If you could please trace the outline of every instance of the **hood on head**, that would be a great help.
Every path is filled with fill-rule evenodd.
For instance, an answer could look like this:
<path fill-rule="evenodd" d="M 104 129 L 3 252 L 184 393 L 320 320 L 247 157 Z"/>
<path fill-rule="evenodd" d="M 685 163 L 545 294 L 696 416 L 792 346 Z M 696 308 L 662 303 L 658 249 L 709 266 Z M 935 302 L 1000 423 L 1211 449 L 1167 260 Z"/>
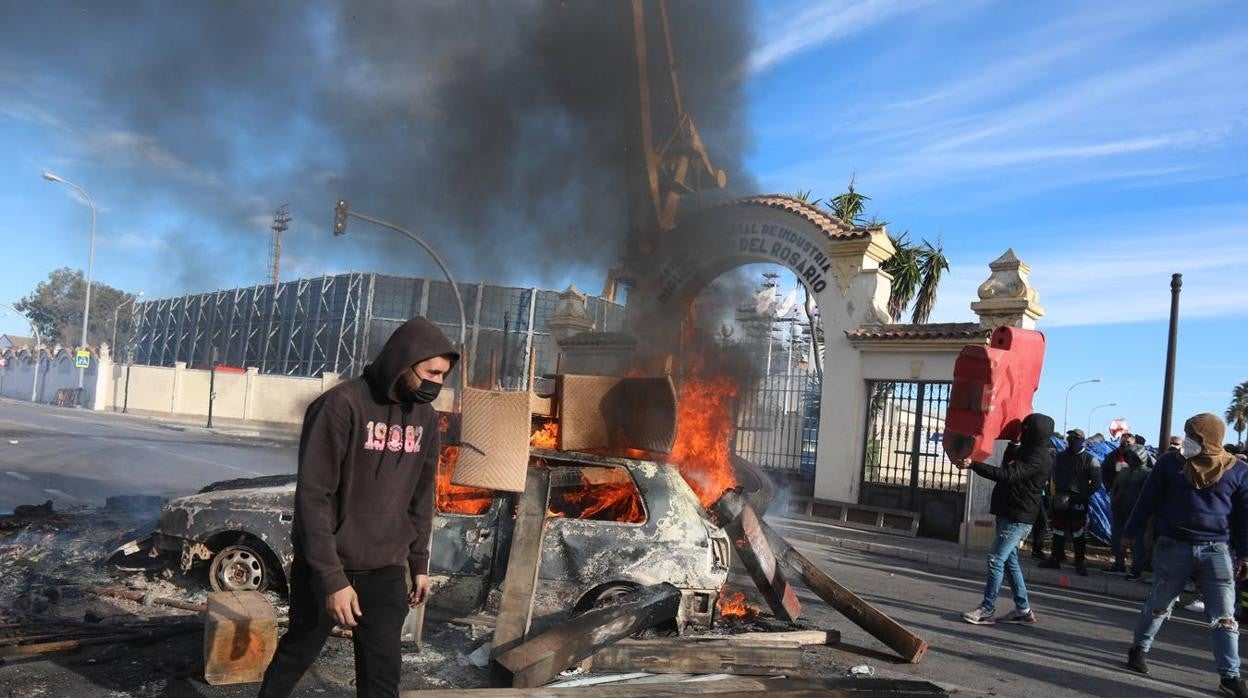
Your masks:
<path fill-rule="evenodd" d="M 1024 418 L 1021 426 L 1020 447 L 1025 449 L 1041 447 L 1049 443 L 1054 432 L 1056 422 L 1050 417 L 1041 413 L 1033 413 Z"/>
<path fill-rule="evenodd" d="M 1202 447 L 1201 454 L 1184 460 L 1184 474 L 1195 489 L 1204 489 L 1219 482 L 1221 478 L 1237 461 L 1235 456 L 1225 451 L 1222 445 L 1222 441 L 1225 435 L 1225 423 L 1217 416 L 1210 413 L 1204 413 L 1193 416 L 1185 422 L 1184 430 L 1187 436 L 1200 442 Z"/>
<path fill-rule="evenodd" d="M 438 356 L 443 356 L 449 359 L 453 368 L 460 358 L 454 346 L 441 330 L 423 317 L 415 317 L 398 326 L 374 361 L 365 367 L 363 374 L 375 396 L 386 402 L 397 403 L 404 402 L 404 391 L 400 391 L 400 382 L 404 371 L 416 363 Z"/>
<path fill-rule="evenodd" d="M 1129 466 L 1136 467 L 1142 466 L 1148 462 L 1148 453 L 1146 448 L 1137 444 L 1133 444 L 1126 447 L 1124 457 Z"/>

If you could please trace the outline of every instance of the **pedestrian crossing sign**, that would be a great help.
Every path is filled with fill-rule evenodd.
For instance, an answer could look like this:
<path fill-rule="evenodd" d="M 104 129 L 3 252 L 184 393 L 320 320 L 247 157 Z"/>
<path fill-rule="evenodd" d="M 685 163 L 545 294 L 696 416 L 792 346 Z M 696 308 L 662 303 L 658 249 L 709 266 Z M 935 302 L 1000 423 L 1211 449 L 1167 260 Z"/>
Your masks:
<path fill-rule="evenodd" d="M 91 352 L 88 350 L 81 349 L 76 351 L 74 364 L 75 368 L 87 369 L 90 365 Z"/>

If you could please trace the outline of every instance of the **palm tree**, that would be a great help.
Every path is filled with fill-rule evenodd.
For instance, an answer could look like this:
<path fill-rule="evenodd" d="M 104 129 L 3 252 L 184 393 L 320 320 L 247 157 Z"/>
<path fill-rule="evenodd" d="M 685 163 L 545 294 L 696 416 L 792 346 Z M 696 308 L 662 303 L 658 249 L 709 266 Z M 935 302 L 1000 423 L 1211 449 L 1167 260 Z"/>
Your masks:
<path fill-rule="evenodd" d="M 1233 387 L 1232 400 L 1224 415 L 1227 423 L 1238 434 L 1238 444 L 1242 445 L 1244 440 L 1243 433 L 1248 427 L 1248 380 Z"/>
<path fill-rule="evenodd" d="M 916 324 L 927 324 L 936 302 L 939 283 L 950 267 L 940 239 L 934 245 L 926 240 L 916 243 L 910 239 L 909 230 L 897 235 L 888 235 L 897 252 L 880 266 L 893 279 L 887 309 L 894 319 L 902 317 L 907 308 L 911 308 L 911 321 Z M 825 204 L 837 218 L 849 224 L 861 227 L 880 227 L 887 224 L 874 216 L 866 220 L 866 205 L 872 198 L 855 190 L 856 175 L 851 177 L 846 191 L 830 199 Z M 798 191 L 795 197 L 809 203 L 810 191 Z"/>

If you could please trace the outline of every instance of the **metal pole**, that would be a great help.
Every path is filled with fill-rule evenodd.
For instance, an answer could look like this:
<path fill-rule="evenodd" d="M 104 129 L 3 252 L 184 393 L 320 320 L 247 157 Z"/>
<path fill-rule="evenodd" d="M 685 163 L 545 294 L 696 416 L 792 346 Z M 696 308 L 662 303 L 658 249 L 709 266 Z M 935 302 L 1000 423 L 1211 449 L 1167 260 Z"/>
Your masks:
<path fill-rule="evenodd" d="M 216 347 L 213 347 L 211 352 L 210 371 L 210 390 L 208 406 L 207 419 L 206 428 L 213 428 L 212 420 L 213 412 L 213 405 L 215 397 L 215 378 L 218 352 Z"/>
<path fill-rule="evenodd" d="M 1116 403 L 1108 403 L 1096 406 L 1089 412 L 1087 435 L 1090 437 L 1093 431 L 1092 426 L 1094 413 L 1099 410 L 1106 407 L 1114 407 L 1118 404 Z"/>
<path fill-rule="evenodd" d="M 1070 395 L 1074 388 L 1080 385 L 1090 383 L 1097 383 L 1101 382 L 1101 378 L 1096 378 L 1073 383 L 1068 389 L 1065 400 L 1063 423 L 1063 435 L 1069 430 L 1068 421 L 1069 403 Z"/>
<path fill-rule="evenodd" d="M 80 193 L 88 202 L 91 212 L 91 225 L 89 249 L 89 257 L 86 275 L 86 287 L 83 312 L 80 348 L 87 348 L 88 330 L 93 270 L 94 249 L 97 213 L 93 200 L 81 187 L 66 180 L 65 183 Z M 85 380 L 85 368 L 79 368 L 78 375 L 78 388 L 83 388 Z"/>
<path fill-rule="evenodd" d="M 1165 374 L 1162 403 L 1160 432 L 1158 444 L 1159 449 L 1168 442 L 1171 428 L 1178 330 L 1179 304 L 1179 299 L 1182 286 L 1182 274 L 1174 273 L 1171 280 L 1171 306 Z"/>

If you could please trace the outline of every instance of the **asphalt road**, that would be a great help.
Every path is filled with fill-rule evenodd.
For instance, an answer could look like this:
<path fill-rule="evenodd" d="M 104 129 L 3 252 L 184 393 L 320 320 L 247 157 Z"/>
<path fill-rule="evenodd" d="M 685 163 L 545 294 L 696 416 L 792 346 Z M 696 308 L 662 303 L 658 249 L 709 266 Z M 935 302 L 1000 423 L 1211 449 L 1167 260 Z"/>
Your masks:
<path fill-rule="evenodd" d="M 891 659 L 888 649 L 802 588 L 799 594 L 806 619 L 842 632 L 844 644 L 861 650 L 852 652 L 841 649 L 831 654 L 837 665 L 870 664 L 879 676 L 922 678 L 959 691 L 958 696 L 1093 696 L 1142 698 L 1156 696 L 1207 696 L 1217 694 L 1218 679 L 1211 651 L 1211 633 L 1203 617 L 1178 609 L 1161 631 L 1149 657 L 1152 672 L 1146 677 L 1125 670 L 1124 664 L 1139 604 L 1055 587 L 1029 587 L 1031 602 L 1040 622 L 1034 626 L 1007 625 L 973 626 L 960 621 L 960 613 L 977 605 L 982 595 L 983 575 L 961 575 L 904 561 L 800 542 L 795 545 L 845 585 L 925 638 L 932 647 L 920 665 L 900 664 Z M 998 604 L 998 614 L 1008 612 L 1013 606 L 1007 586 Z M 748 578 L 733 580 L 749 586 Z"/>
<path fill-rule="evenodd" d="M 290 443 L 254 438 L 233 437 L 115 414 L 0 400 L 0 513 L 21 504 L 39 504 L 51 498 L 58 510 L 81 505 L 102 505 L 107 496 L 131 494 L 178 496 L 195 492 L 204 485 L 217 480 L 294 472 L 296 468 L 296 448 Z"/>

